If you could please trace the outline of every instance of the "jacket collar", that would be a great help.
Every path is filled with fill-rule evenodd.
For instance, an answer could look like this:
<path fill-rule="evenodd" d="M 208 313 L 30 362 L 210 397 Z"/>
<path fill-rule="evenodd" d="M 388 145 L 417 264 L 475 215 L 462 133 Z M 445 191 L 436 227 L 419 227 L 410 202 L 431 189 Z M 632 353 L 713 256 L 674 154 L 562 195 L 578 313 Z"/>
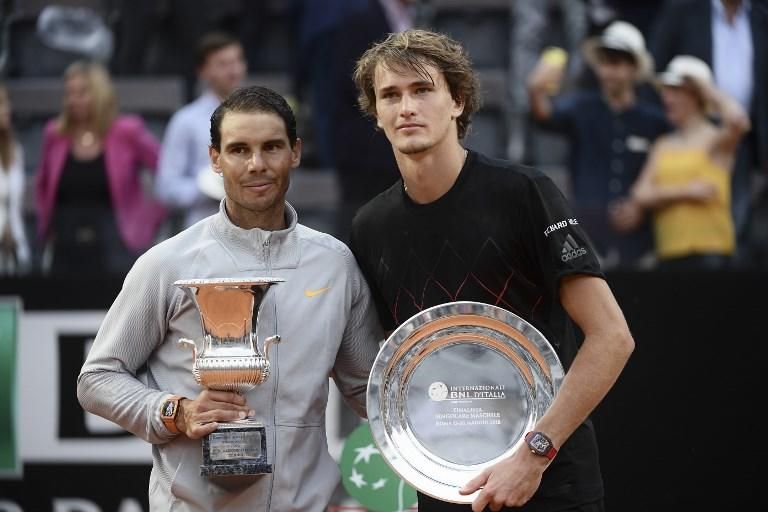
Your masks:
<path fill-rule="evenodd" d="M 285 218 L 287 227 L 281 230 L 270 231 L 257 228 L 249 229 L 240 228 L 231 221 L 224 206 L 226 200 L 221 200 L 219 211 L 212 219 L 212 229 L 214 234 L 231 254 L 239 267 L 243 270 L 253 269 L 255 263 L 259 266 L 263 265 L 267 270 L 278 269 L 297 268 L 300 256 L 298 234 L 298 219 L 296 211 L 289 203 L 285 201 Z"/>

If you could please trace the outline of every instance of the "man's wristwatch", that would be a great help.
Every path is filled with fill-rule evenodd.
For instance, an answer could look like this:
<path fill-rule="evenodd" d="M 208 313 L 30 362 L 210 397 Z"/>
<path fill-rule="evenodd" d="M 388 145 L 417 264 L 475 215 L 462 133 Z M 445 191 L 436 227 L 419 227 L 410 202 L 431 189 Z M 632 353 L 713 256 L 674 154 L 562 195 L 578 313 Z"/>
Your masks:
<path fill-rule="evenodd" d="M 525 440 L 531 452 L 537 455 L 545 457 L 551 461 L 557 455 L 557 450 L 554 446 L 550 438 L 541 432 L 536 432 L 532 431 L 527 433 L 525 436 Z"/>
<path fill-rule="evenodd" d="M 164 400 L 161 406 L 160 413 L 161 419 L 168 430 L 177 434 L 180 432 L 176 425 L 176 420 L 179 410 L 179 402 L 183 397 L 174 395 Z"/>

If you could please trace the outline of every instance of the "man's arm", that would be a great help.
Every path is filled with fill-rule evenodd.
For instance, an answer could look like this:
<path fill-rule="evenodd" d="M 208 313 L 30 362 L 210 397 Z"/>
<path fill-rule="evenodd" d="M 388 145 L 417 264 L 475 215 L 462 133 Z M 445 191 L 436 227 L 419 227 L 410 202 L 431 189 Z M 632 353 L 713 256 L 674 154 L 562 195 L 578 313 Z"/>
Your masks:
<path fill-rule="evenodd" d="M 565 64 L 564 57 L 557 58 L 559 53 L 553 56 L 542 55 L 537 64 L 530 74 L 527 81 L 527 85 L 529 100 L 531 114 L 536 121 L 544 123 L 551 120 L 553 108 L 551 97 L 561 86 L 564 78 L 565 68 Z"/>
<path fill-rule="evenodd" d="M 161 147 L 155 184 L 155 196 L 166 205 L 177 208 L 191 207 L 200 195 L 197 183 L 197 173 L 200 169 L 191 169 L 194 151 L 193 144 L 187 120 L 178 113 L 172 117 L 165 131 Z"/>
<path fill-rule="evenodd" d="M 634 342 L 623 314 L 608 285 L 602 278 L 577 275 L 564 278 L 560 289 L 560 301 L 567 312 L 584 333 L 584 341 L 568 372 L 552 405 L 537 425 L 537 429 L 548 434 L 556 446 L 561 446 L 611 389 L 634 349 Z"/>
<path fill-rule="evenodd" d="M 78 378 L 77 387 L 78 400 L 84 409 L 112 421 L 141 438 L 151 443 L 163 443 L 175 436 L 163 426 L 159 413 L 161 404 L 174 390 L 161 391 L 149 388 L 137 378 L 137 373 L 164 338 L 166 317 L 168 310 L 167 296 L 160 280 L 150 266 L 143 265 L 141 257 L 126 278 L 124 285 L 104 319 Z"/>
<path fill-rule="evenodd" d="M 585 335 L 584 341 L 567 374 L 552 404 L 534 428 L 548 435 L 556 448 L 560 448 L 576 429 L 588 416 L 613 386 L 634 348 L 634 342 L 622 312 L 606 282 L 597 276 L 575 275 L 563 278 L 560 290 L 560 302 Z M 473 505 L 473 511 L 480 512 L 488 505 L 494 510 L 502 506 L 520 506 L 529 501 L 539 487 L 543 473 L 549 462 L 546 458 L 533 454 L 525 446 L 507 459 L 484 471 L 461 490 L 462 494 L 470 494 L 482 488 Z"/>
<path fill-rule="evenodd" d="M 352 301 L 342 341 L 335 362 L 332 375 L 347 404 L 361 417 L 366 417 L 366 392 L 369 375 L 378 352 L 383 335 L 369 288 L 351 253 L 347 253 L 347 268 L 350 275 L 349 280 L 352 287 Z"/>

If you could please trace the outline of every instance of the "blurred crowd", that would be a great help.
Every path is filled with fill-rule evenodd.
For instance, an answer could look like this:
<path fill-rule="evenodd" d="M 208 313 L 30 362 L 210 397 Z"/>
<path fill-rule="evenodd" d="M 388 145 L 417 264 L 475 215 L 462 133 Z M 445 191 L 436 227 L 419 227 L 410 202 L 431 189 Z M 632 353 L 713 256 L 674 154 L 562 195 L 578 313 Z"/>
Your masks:
<path fill-rule="evenodd" d="M 125 273 L 144 250 L 218 210 L 224 185 L 211 170 L 208 152 L 210 115 L 221 101 L 279 53 L 290 82 L 289 97 L 298 111 L 307 112 L 304 132 L 312 134 L 312 151 L 304 166 L 334 170 L 340 193 L 334 217 L 336 236 L 344 240 L 356 208 L 399 178 L 391 148 L 372 121 L 360 113 L 351 74 L 355 61 L 369 45 L 391 32 L 429 24 L 440 2 L 411 0 L 298 0 L 275 2 L 165 0 L 124 2 L 42 2 L 38 14 L 37 34 L 46 44 L 64 47 L 75 56 L 60 76 L 63 92 L 60 112 L 44 125 L 36 169 L 25 173 L 25 148 L 14 134 L 13 105 L 6 86 L 0 86 L 0 275 Z M 768 196 L 764 182 L 768 160 L 768 0 L 666 0 L 652 1 L 508 0 L 509 21 L 505 157 L 520 164 L 538 166 L 550 143 L 565 141 L 563 188 L 580 223 L 585 225 L 606 269 L 663 270 L 765 268 L 768 263 Z M 184 77 L 187 104 L 171 115 L 158 138 L 136 112 L 122 112 L 113 82 L 117 76 L 172 74 Z M 283 32 L 272 38 L 266 11 L 277 8 L 290 21 Z M 19 83 L 26 77 L 5 57 L 2 75 Z M 2 2 L 3 20 L 11 20 L 20 2 Z M 35 229 L 27 229 L 23 211 L 33 210 Z M 288 42 L 288 49 L 277 47 L 275 41 Z M 102 4 L 90 11 L 82 4 Z"/>

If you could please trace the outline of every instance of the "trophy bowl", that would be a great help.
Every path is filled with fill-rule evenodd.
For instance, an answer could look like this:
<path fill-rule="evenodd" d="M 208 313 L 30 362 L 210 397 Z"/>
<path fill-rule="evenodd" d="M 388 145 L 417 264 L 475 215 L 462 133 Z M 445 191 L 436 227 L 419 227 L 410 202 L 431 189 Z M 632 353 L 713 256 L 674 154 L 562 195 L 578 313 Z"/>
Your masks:
<path fill-rule="evenodd" d="M 416 489 L 442 501 L 470 504 L 476 495 L 462 496 L 458 490 L 486 468 L 511 455 L 524 440 L 525 435 L 548 409 L 564 377 L 564 371 L 556 352 L 541 332 L 520 317 L 504 309 L 483 303 L 462 301 L 437 305 L 416 314 L 396 329 L 381 347 L 369 378 L 367 393 L 367 413 L 373 437 L 383 457 L 397 474 Z"/>
<path fill-rule="evenodd" d="M 192 373 L 197 383 L 208 389 L 246 393 L 266 381 L 270 374 L 269 348 L 280 341 L 279 335 L 268 336 L 260 348 L 257 333 L 258 320 L 264 297 L 271 286 L 285 280 L 271 277 L 223 278 L 180 280 L 173 284 L 182 289 L 196 307 L 200 316 L 203 336 L 200 340 L 178 339 L 179 347 L 192 349 L 193 358 Z M 251 418 L 233 422 L 222 422 L 216 431 L 203 438 L 203 463 L 200 474 L 206 476 L 252 475 L 272 472 L 272 467 L 267 461 L 266 432 L 263 423 Z"/>

